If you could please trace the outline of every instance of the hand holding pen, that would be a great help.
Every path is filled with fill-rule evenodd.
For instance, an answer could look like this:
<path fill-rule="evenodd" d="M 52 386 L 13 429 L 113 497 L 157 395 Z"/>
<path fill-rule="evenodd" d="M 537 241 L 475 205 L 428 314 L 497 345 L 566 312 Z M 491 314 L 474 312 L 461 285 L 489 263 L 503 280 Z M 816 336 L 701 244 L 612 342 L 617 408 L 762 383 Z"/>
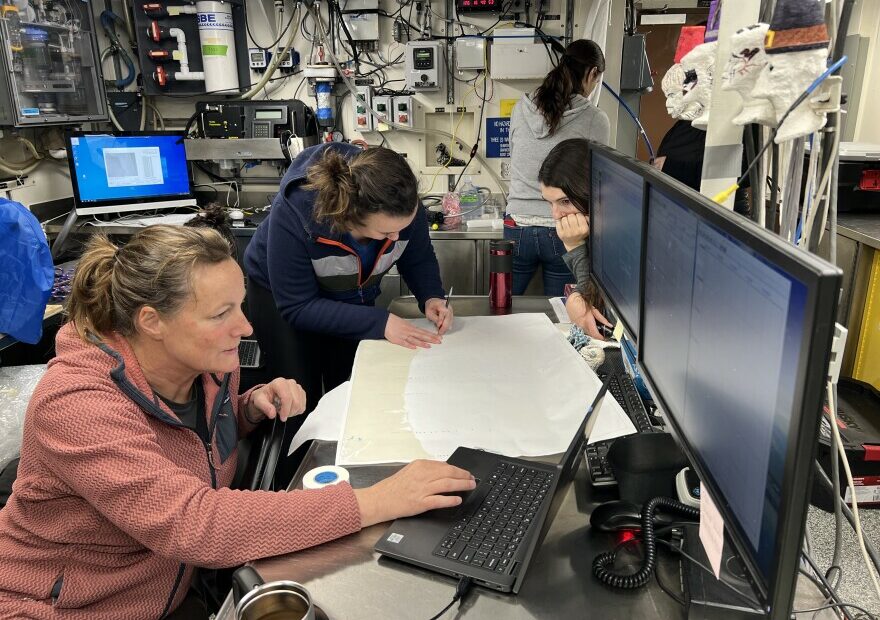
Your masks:
<path fill-rule="evenodd" d="M 450 303 L 449 304 L 452 295 L 453 287 L 451 287 L 448 294 L 445 299 L 433 298 L 426 302 L 425 311 L 426 317 L 437 326 L 437 334 L 442 336 L 451 328 L 453 321 L 453 309 Z"/>

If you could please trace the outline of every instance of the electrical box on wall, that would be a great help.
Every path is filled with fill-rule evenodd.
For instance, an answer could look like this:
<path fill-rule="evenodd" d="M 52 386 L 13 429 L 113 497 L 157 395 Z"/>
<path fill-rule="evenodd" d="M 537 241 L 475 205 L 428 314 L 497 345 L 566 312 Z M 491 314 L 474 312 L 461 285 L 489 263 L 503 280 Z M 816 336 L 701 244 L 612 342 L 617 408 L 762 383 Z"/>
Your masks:
<path fill-rule="evenodd" d="M 354 41 L 377 41 L 379 37 L 379 0 L 347 0 L 341 7 L 341 16 Z M 339 34 L 344 37 L 344 32 Z"/>
<path fill-rule="evenodd" d="M 405 54 L 405 77 L 408 89 L 425 92 L 438 91 L 443 87 L 446 70 L 445 65 L 443 43 L 439 41 L 418 40 L 408 42 Z"/>
<path fill-rule="evenodd" d="M 0 8 L 0 126 L 24 127 L 102 121 L 108 118 L 104 85 L 99 64 L 91 5 L 85 2 L 37 3 L 4 1 Z"/>
<path fill-rule="evenodd" d="M 395 123 L 412 127 L 413 125 L 413 98 L 410 96 L 397 96 L 392 99 L 393 119 Z"/>
<path fill-rule="evenodd" d="M 353 103 L 353 110 L 354 126 L 355 130 L 362 132 L 367 131 L 372 131 L 374 126 L 372 113 L 370 114 L 369 109 L 372 104 L 372 87 L 367 85 L 359 85 L 357 88 L 357 95 Z"/>
<path fill-rule="evenodd" d="M 458 70 L 481 70 L 485 69 L 486 63 L 485 51 L 486 41 L 485 37 L 469 36 L 460 37 L 455 40 L 455 65 Z"/>
<path fill-rule="evenodd" d="M 267 69 L 269 59 L 269 55 L 268 51 L 261 48 L 249 48 L 249 65 L 251 70 L 262 73 Z"/>
<path fill-rule="evenodd" d="M 547 45 L 537 37 L 534 28 L 497 28 L 493 34 L 493 44 L 491 48 L 491 74 L 493 79 L 543 79 L 553 68 L 552 52 Z"/>
<path fill-rule="evenodd" d="M 194 4 L 166 5 L 162 3 L 135 4 L 134 17 L 145 95 L 176 94 L 236 94 L 250 87 L 250 55 L 247 44 L 245 0 L 206 1 L 200 0 Z"/>

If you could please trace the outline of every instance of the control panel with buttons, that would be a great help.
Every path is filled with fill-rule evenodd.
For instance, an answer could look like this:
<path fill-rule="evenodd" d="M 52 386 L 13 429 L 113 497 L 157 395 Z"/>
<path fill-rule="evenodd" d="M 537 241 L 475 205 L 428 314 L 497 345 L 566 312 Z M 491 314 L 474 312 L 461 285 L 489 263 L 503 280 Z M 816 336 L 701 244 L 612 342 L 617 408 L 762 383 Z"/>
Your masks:
<path fill-rule="evenodd" d="M 416 40 L 408 42 L 405 58 L 405 76 L 408 89 L 419 91 L 438 91 L 442 89 L 446 72 L 444 57 L 443 41 Z"/>
<path fill-rule="evenodd" d="M 392 104 L 393 112 L 393 119 L 395 123 L 412 127 L 413 125 L 413 100 L 411 96 L 398 96 L 393 98 Z"/>
<path fill-rule="evenodd" d="M 372 87 L 368 85 L 358 85 L 356 98 L 353 104 L 354 127 L 356 131 L 364 132 L 373 130 L 374 126 L 374 117 L 370 114 L 369 109 L 372 104 Z"/>
<path fill-rule="evenodd" d="M 374 119 L 380 122 L 390 120 L 392 116 L 392 100 L 390 96 L 385 96 L 375 95 L 373 98 L 373 104 L 372 106 L 377 115 Z"/>

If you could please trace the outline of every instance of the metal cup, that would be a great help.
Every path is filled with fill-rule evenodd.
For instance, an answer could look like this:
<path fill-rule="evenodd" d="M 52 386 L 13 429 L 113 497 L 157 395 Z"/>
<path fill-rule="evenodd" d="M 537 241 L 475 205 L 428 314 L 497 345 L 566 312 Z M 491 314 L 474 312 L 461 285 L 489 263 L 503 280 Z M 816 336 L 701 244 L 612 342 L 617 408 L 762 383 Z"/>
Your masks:
<path fill-rule="evenodd" d="M 316 620 L 315 608 L 308 590 L 300 584 L 293 581 L 277 581 L 265 583 L 252 567 L 246 566 L 236 571 L 233 577 L 233 592 L 235 603 L 235 620 Z"/>

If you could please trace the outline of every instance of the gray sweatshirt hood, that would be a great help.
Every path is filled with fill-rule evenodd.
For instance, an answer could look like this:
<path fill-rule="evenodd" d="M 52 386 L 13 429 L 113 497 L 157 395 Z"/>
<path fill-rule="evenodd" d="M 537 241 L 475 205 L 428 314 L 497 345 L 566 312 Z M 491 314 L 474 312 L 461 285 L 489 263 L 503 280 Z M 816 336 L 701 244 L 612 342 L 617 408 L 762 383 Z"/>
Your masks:
<path fill-rule="evenodd" d="M 549 128 L 543 116 L 535 104 L 530 93 L 527 93 L 522 96 L 520 101 L 525 121 L 537 139 L 546 138 L 549 134 Z M 593 106 L 590 100 L 580 95 L 575 95 L 572 99 L 569 107 L 563 114 L 562 118 L 556 132 L 561 130 L 568 124 L 578 118 L 585 109 Z"/>

